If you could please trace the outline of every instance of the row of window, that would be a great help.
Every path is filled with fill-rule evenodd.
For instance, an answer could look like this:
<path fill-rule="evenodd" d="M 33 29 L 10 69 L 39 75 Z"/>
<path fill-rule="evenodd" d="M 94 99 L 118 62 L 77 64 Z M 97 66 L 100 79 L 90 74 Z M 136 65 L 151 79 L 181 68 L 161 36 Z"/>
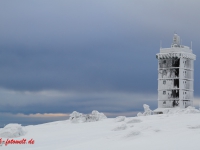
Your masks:
<path fill-rule="evenodd" d="M 166 60 L 163 60 L 163 63 L 166 63 Z M 186 61 L 184 61 L 182 62 L 186 64 Z"/>
<path fill-rule="evenodd" d="M 163 91 L 163 95 L 166 95 L 166 91 Z M 183 92 L 183 95 L 187 93 L 185 92 Z M 168 92 L 168 94 L 169 94 L 169 93 Z"/>
<path fill-rule="evenodd" d="M 166 84 L 166 80 L 163 80 L 163 84 Z M 186 81 L 184 81 L 182 82 L 186 84 Z"/>

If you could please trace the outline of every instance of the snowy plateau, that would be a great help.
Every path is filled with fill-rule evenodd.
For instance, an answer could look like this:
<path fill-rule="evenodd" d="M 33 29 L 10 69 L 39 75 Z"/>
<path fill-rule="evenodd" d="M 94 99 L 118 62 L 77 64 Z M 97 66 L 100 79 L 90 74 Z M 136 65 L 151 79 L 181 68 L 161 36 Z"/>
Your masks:
<path fill-rule="evenodd" d="M 35 140 L 33 144 L 9 144 L 5 147 L 5 143 L 0 145 L 0 149 L 4 150 L 14 150 L 18 149 L 23 150 L 148 150 L 146 149 L 155 150 L 200 150 L 200 111 L 192 107 L 189 107 L 185 109 L 175 108 L 170 111 L 164 113 L 166 114 L 153 115 L 147 112 L 141 113 L 136 117 L 131 117 L 119 116 L 115 118 L 108 118 L 102 113 L 95 111 L 88 115 L 86 115 L 76 112 L 71 113 L 69 120 L 59 121 L 37 125 L 22 126 L 18 124 L 9 124 L 0 129 L 0 138 L 5 141 L 11 139 L 19 141 L 23 139 L 27 140 L 31 139 Z M 150 110 L 147 104 L 143 107 L 148 111 Z"/>

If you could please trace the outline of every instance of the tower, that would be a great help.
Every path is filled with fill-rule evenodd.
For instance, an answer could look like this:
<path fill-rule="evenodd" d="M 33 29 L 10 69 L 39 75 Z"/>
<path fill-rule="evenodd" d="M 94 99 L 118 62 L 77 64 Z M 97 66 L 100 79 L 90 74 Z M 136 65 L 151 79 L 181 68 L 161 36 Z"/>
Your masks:
<path fill-rule="evenodd" d="M 196 59 L 196 55 L 192 54 L 192 49 L 186 46 L 181 45 L 180 42 L 180 37 L 176 34 L 174 34 L 173 40 L 172 44 L 170 48 L 160 48 L 160 53 L 156 54 L 156 58 L 158 59 L 158 108 L 153 112 L 158 114 L 163 112 L 166 108 L 169 109 L 178 107 L 181 108 L 185 108 L 193 105 L 193 98 L 194 70 L 194 60 Z"/>

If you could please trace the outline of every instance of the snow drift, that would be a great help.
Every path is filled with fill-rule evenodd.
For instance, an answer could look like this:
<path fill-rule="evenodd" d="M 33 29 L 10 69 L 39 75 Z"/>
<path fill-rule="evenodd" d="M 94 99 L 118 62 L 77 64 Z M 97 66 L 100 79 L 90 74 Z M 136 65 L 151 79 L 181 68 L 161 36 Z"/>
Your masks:
<path fill-rule="evenodd" d="M 128 127 L 127 126 L 126 124 L 121 124 L 117 126 L 113 129 L 113 131 L 117 131 L 124 130 Z"/>
<path fill-rule="evenodd" d="M 200 111 L 196 109 L 194 108 L 196 107 L 188 106 L 187 108 L 183 109 L 181 108 L 167 109 L 164 111 L 164 114 L 187 114 L 200 113 Z"/>
<path fill-rule="evenodd" d="M 127 118 L 124 116 L 119 116 L 115 118 L 115 122 L 121 122 L 125 120 Z"/>
<path fill-rule="evenodd" d="M 158 109 L 163 112 L 163 114 L 187 114 L 200 113 L 200 110 L 196 109 L 194 108 L 196 107 L 189 106 L 186 108 L 181 108 L 177 107 L 173 108 L 160 108 L 156 109 L 157 111 Z M 144 109 L 144 113 L 139 112 L 137 115 L 138 116 L 145 116 L 152 115 L 153 113 L 153 112 L 149 107 L 149 106 L 145 104 L 143 105 Z"/>
<path fill-rule="evenodd" d="M 0 137 L 8 138 L 12 138 L 19 137 L 25 135 L 26 131 L 24 130 L 24 126 L 23 128 L 20 124 L 9 124 L 4 127 L 5 128 L 0 129 Z"/>
<path fill-rule="evenodd" d="M 74 123 L 83 122 L 90 122 L 97 121 L 107 118 L 103 113 L 99 113 L 98 111 L 94 110 L 93 110 L 91 114 L 83 114 L 76 111 L 74 111 L 71 115 L 70 113 L 70 117 L 69 120 Z"/>
<path fill-rule="evenodd" d="M 138 123 L 143 122 L 139 119 L 131 119 L 126 122 L 128 123 Z"/>

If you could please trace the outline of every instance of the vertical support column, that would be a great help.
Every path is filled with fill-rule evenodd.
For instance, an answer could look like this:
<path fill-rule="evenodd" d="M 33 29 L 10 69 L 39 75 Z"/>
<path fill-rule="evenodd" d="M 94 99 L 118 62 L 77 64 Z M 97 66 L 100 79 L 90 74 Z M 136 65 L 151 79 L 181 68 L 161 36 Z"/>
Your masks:
<path fill-rule="evenodd" d="M 181 108 L 185 108 L 184 98 L 183 89 L 184 89 L 183 82 L 184 75 L 183 74 L 183 69 L 181 68 L 184 68 L 184 63 L 183 62 L 184 60 L 181 56 L 180 60 L 179 69 L 179 107 Z"/>
<path fill-rule="evenodd" d="M 192 89 L 193 91 L 192 90 L 192 95 L 191 106 L 195 106 L 193 104 L 194 92 L 194 60 L 190 60 L 191 62 L 192 76 L 192 88 L 190 85 L 190 89 Z"/>

